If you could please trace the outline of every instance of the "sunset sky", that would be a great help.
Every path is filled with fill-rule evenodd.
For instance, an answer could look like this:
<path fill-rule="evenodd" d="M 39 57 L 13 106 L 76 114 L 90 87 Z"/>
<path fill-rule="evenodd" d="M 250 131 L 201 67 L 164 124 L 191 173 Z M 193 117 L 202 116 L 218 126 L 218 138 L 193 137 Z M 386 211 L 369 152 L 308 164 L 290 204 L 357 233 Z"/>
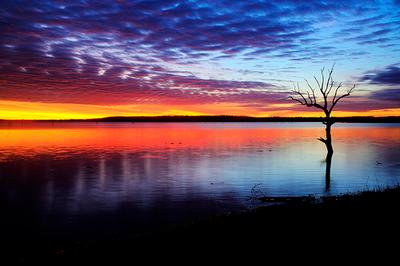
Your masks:
<path fill-rule="evenodd" d="M 271 1 L 198 0 L 178 1 L 173 0 L 93 1 L 29 1 L 5 0 L 0 2 L 0 119 L 58 119 L 134 115 L 221 115 L 280 116 L 314 116 L 318 114 L 287 99 L 295 81 L 305 90 L 304 78 L 312 81 L 322 67 L 330 67 L 335 63 L 334 81 L 343 81 L 345 89 L 355 83 L 356 89 L 352 96 L 339 103 L 335 116 L 354 115 L 400 115 L 400 0 L 378 1 L 303 1 L 293 0 Z"/>

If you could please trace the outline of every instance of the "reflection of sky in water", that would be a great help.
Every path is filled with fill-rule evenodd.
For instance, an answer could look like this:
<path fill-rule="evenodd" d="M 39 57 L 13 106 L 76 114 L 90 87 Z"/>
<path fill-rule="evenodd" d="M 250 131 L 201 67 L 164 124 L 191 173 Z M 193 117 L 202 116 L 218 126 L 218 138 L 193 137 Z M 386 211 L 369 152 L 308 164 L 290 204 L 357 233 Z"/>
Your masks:
<path fill-rule="evenodd" d="M 242 123 L 146 124 L 59 124 L 42 124 L 35 126 L 0 126 L 0 160 L 1 204 L 9 208 L 28 210 L 42 223 L 50 223 L 52 219 L 68 222 L 80 221 L 106 213 L 124 217 L 130 221 L 133 215 L 137 221 L 152 222 L 161 215 L 169 214 L 163 218 L 173 220 L 180 216 L 193 216 L 239 209 L 250 205 L 248 198 L 255 183 L 266 195 L 290 195 L 325 194 L 325 184 L 324 145 L 315 139 L 323 133 L 323 127 L 318 123 L 289 124 L 285 123 Z M 368 124 L 358 125 L 336 124 L 333 131 L 335 153 L 333 158 L 331 194 L 389 185 L 398 183 L 400 176 L 400 128 L 396 125 Z"/>

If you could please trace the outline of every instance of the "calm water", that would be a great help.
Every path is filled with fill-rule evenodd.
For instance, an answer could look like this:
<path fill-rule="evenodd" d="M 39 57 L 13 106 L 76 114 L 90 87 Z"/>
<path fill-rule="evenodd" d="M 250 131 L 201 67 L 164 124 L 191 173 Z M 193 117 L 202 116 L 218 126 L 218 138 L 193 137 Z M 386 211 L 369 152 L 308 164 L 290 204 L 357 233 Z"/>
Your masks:
<path fill-rule="evenodd" d="M 330 191 L 325 192 L 325 146 L 315 139 L 323 135 L 323 125 L 319 123 L 55 123 L 14 123 L 0 122 L 0 206 L 8 218 L 2 221 L 43 234 L 53 234 L 53 231 L 68 233 L 76 231 L 94 232 L 100 228 L 106 233 L 112 234 L 128 228 L 133 231 L 148 227 L 251 207 L 253 203 L 248 199 L 254 186 L 265 194 L 273 196 L 282 195 L 334 194 L 396 184 L 400 183 L 400 124 L 335 124 L 333 130 L 334 145 L 335 151 L 332 164 L 332 179 Z"/>

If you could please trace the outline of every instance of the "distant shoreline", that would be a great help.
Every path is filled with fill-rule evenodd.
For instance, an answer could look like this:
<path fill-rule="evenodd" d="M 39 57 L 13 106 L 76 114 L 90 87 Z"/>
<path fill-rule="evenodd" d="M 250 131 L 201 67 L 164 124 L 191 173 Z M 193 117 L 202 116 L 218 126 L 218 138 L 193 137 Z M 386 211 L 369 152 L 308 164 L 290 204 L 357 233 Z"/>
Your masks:
<path fill-rule="evenodd" d="M 239 116 L 230 116 L 222 115 L 220 116 L 151 116 L 153 117 L 145 116 L 128 116 L 110 117 L 90 119 L 81 119 L 47 120 L 10 120 L 0 119 L 0 122 L 73 122 L 321 122 L 325 119 L 322 117 L 261 117 Z M 337 117 L 333 118 L 336 122 L 351 123 L 400 123 L 400 116 L 381 117 L 361 116 L 356 117 Z"/>

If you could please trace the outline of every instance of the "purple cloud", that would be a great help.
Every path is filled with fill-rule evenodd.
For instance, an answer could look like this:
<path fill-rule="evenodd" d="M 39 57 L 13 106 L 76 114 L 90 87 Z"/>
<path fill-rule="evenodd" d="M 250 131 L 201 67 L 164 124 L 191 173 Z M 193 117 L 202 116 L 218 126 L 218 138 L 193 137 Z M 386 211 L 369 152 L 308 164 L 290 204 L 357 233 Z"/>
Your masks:
<path fill-rule="evenodd" d="M 375 100 L 388 101 L 392 101 L 397 103 L 397 107 L 400 107 L 400 88 L 395 88 L 397 89 L 385 89 L 377 91 L 375 91 L 370 94 L 370 98 Z"/>
<path fill-rule="evenodd" d="M 329 60 L 336 56 L 362 57 L 368 52 L 350 50 L 344 51 L 337 47 L 337 39 L 327 41 L 322 31 L 345 13 L 349 19 L 355 16 L 361 18 L 341 29 L 348 41 L 359 45 L 376 44 L 394 45 L 399 26 L 398 21 L 388 17 L 389 11 L 384 8 L 384 14 L 370 15 L 383 5 L 375 1 L 360 2 L 353 0 L 331 2 L 314 0 L 310 1 L 285 0 L 281 1 L 266 1 L 262 0 L 244 1 L 223 0 L 217 1 L 137 0 L 125 1 L 15 1 L 0 2 L 0 98 L 4 100 L 100 104 L 120 104 L 146 102 L 173 104 L 226 102 L 247 105 L 252 103 L 261 105 L 282 102 L 286 95 L 282 80 L 290 80 L 285 76 L 266 83 L 253 77 L 262 74 L 263 69 L 258 73 L 245 69 L 236 73 L 246 76 L 246 80 L 230 76 L 211 78 L 191 72 L 191 65 L 220 62 L 231 59 L 241 62 L 263 61 L 286 60 L 286 74 L 298 71 L 292 66 L 305 62 Z M 398 84 L 398 67 L 368 74 L 363 79 L 372 83 Z M 362 32 L 368 24 L 373 30 Z"/>
<path fill-rule="evenodd" d="M 383 85 L 400 85 L 400 67 L 393 65 L 389 66 L 382 70 L 378 70 L 374 72 L 370 72 L 363 76 L 360 80 L 362 81 L 366 81 L 372 84 Z"/>

